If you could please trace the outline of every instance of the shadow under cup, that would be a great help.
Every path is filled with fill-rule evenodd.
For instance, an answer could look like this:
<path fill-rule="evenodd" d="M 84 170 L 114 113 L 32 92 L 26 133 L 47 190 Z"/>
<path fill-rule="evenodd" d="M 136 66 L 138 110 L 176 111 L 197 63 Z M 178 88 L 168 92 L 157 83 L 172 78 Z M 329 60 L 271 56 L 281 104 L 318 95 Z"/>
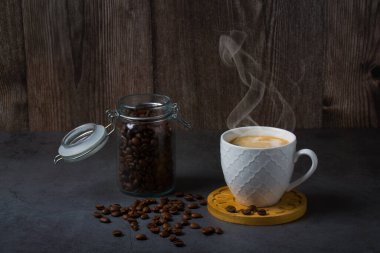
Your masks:
<path fill-rule="evenodd" d="M 255 205 L 259 207 L 271 206 L 277 203 L 285 192 L 289 190 L 291 176 L 292 176 L 296 151 L 296 136 L 292 133 L 282 129 L 270 127 L 251 126 L 232 129 L 225 132 L 221 135 L 220 143 L 221 163 L 225 180 L 229 188 L 237 201 L 244 205 Z M 280 146 L 268 148 L 254 148 L 238 146 L 230 143 L 233 139 L 240 136 L 272 136 L 287 140 L 288 144 Z"/>

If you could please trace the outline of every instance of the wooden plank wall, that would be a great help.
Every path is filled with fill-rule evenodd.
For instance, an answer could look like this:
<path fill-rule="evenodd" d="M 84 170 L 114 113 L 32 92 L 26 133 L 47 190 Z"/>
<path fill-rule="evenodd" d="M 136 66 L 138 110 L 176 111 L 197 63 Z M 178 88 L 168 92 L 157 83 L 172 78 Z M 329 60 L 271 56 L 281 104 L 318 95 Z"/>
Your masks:
<path fill-rule="evenodd" d="M 234 0 L 112 0 L 108 1 L 96 0 L 2 0 L 0 11 L 0 131 L 66 131 L 81 123 L 92 122 L 105 123 L 104 110 L 113 107 L 118 97 L 133 93 L 155 92 L 169 95 L 180 104 L 183 117 L 192 122 L 195 128 L 210 129 L 225 129 L 227 116 L 242 98 L 246 91 L 239 78 L 236 69 L 225 66 L 220 59 L 218 46 L 220 35 L 227 35 L 233 30 L 243 31 L 248 35 L 243 49 L 258 61 L 266 72 L 274 74 L 262 77 L 264 82 L 272 82 L 292 105 L 297 119 L 297 128 L 349 127 L 380 127 L 380 0 L 373 1 L 351 0 L 342 1 L 312 0 L 268 1 Z M 274 125 L 278 117 L 278 112 L 267 96 L 250 116 L 257 122 L 264 125 Z M 286 80 L 297 80 L 295 91 Z"/>

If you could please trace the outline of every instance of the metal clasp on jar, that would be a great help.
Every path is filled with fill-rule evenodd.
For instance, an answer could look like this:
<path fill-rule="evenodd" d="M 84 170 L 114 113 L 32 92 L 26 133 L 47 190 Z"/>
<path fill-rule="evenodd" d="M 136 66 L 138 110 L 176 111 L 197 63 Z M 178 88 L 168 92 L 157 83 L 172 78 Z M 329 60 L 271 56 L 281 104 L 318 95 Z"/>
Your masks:
<path fill-rule="evenodd" d="M 171 117 L 172 118 L 176 120 L 187 128 L 191 128 L 191 123 L 190 123 L 185 120 L 180 116 L 179 115 L 178 113 L 180 108 L 179 107 L 177 103 L 173 103 L 172 105 L 172 109 L 173 111 Z"/>

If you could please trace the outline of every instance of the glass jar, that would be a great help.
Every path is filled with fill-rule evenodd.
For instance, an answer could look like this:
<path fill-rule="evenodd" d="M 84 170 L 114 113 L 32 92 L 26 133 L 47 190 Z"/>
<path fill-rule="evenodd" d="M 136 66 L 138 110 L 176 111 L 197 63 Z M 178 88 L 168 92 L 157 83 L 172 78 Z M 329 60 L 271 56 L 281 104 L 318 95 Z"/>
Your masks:
<path fill-rule="evenodd" d="M 133 195 L 144 196 L 157 196 L 166 194 L 172 191 L 175 185 L 175 130 L 172 125 L 174 119 L 189 127 L 191 125 L 179 117 L 177 104 L 173 103 L 168 96 L 156 94 L 136 94 L 123 97 L 119 99 L 116 110 L 108 110 L 107 113 L 110 123 L 105 127 L 91 123 L 83 125 L 73 130 L 65 136 L 59 149 L 59 155 L 56 156 L 55 163 L 61 160 L 72 161 L 81 160 L 91 155 L 104 146 L 110 134 L 116 130 L 117 134 L 117 143 L 118 147 L 117 152 L 118 159 L 117 168 L 118 183 L 122 192 Z"/>
<path fill-rule="evenodd" d="M 161 95 L 130 95 L 120 99 L 117 108 L 118 116 L 116 122 L 116 127 L 118 134 L 118 179 L 121 190 L 127 193 L 141 195 L 164 194 L 172 191 L 174 187 L 175 169 L 175 131 L 172 126 L 172 120 L 177 111 L 176 105 L 172 103 L 169 97 Z"/>

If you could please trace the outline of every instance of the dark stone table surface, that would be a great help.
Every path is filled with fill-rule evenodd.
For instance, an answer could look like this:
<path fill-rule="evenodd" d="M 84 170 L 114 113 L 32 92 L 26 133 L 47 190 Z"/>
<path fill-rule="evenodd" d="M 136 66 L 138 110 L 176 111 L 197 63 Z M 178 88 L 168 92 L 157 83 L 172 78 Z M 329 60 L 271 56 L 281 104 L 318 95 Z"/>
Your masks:
<path fill-rule="evenodd" d="M 298 189 L 305 193 L 308 199 L 308 209 L 306 215 L 299 220 L 288 224 L 262 227 L 231 224 L 213 218 L 204 207 L 200 212 L 206 217 L 199 221 L 200 225 L 213 225 L 223 227 L 225 234 L 206 237 L 197 230 L 186 229 L 183 238 L 187 246 L 183 248 L 176 248 L 167 240 L 152 234 L 142 224 L 140 229 L 150 237 L 147 241 L 138 241 L 134 239 L 135 232 L 129 229 L 125 221 L 113 218 L 112 224 L 102 224 L 92 216 L 95 204 L 100 203 L 108 204 L 115 203 L 126 205 L 134 202 L 134 197 L 125 195 L 118 190 L 116 183 L 116 151 L 115 140 L 111 140 L 104 149 L 89 159 L 75 163 L 61 163 L 55 166 L 52 161 L 55 155 L 63 133 L 0 134 L 0 252 L 181 252 L 380 252 L 380 129 L 344 130 L 331 130 L 307 130 L 295 131 L 298 138 L 298 149 L 307 148 L 313 149 L 319 157 L 319 165 L 315 174 Z M 224 185 L 219 154 L 219 133 L 190 131 L 177 134 L 177 185 L 176 190 L 206 195 L 214 189 Z M 305 171 L 309 164 L 308 158 L 302 158 L 296 168 L 296 176 Z M 111 235 L 112 230 L 118 228 L 126 232 L 124 237 L 116 238 Z"/>

